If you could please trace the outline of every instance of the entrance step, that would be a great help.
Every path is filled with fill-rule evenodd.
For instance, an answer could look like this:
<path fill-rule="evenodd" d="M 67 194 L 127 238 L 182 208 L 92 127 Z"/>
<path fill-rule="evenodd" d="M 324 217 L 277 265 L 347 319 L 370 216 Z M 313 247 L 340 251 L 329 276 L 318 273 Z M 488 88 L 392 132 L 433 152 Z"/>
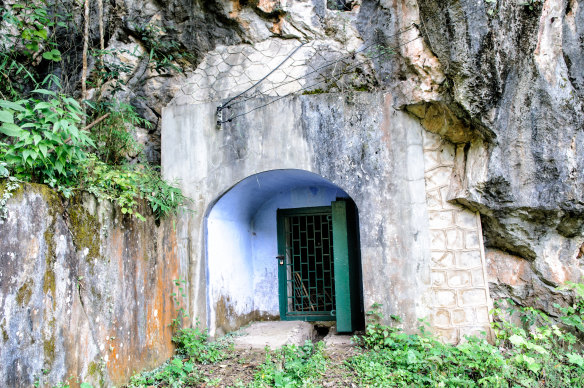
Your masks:
<path fill-rule="evenodd" d="M 324 342 L 327 349 L 336 348 L 349 348 L 354 347 L 354 343 L 352 342 L 353 334 L 340 334 L 335 331 L 331 330 L 328 335 L 323 338 L 323 342 Z"/>
<path fill-rule="evenodd" d="M 233 334 L 233 341 L 236 349 L 264 349 L 267 345 L 272 349 L 276 349 L 288 344 L 303 345 L 306 340 L 314 340 L 316 336 L 316 331 L 311 323 L 300 321 L 271 321 L 269 322 L 254 322 L 247 327 L 240 329 Z"/>

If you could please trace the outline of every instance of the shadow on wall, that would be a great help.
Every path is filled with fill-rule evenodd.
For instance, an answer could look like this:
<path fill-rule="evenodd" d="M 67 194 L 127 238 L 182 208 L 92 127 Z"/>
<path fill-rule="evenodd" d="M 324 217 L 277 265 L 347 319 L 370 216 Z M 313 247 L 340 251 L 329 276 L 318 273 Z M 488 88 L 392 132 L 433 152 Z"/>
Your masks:
<path fill-rule="evenodd" d="M 277 214 L 278 209 L 329 207 L 334 200 L 341 199 L 352 202 L 349 196 L 344 190 L 318 175 L 304 170 L 287 169 L 285 170 L 272 170 L 249 176 L 228 190 L 209 206 L 205 219 L 205 243 L 207 288 L 207 310 L 209 333 L 215 336 L 234 330 L 253 320 L 280 320 Z M 359 284 L 359 300 L 362 294 L 362 286 Z M 361 269 L 359 264 L 357 273 Z"/>

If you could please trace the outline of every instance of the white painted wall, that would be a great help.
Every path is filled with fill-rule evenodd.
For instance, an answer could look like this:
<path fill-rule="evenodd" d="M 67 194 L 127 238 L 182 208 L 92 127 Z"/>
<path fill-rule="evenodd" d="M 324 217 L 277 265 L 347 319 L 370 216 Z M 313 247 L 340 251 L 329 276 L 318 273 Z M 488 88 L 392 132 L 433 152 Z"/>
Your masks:
<path fill-rule="evenodd" d="M 253 268 L 250 235 L 250 223 L 247 219 L 232 220 L 225 218 L 210 217 L 207 222 L 208 276 L 208 293 L 210 313 L 210 327 L 216 327 L 216 316 L 215 311 L 217 303 L 223 298 L 225 303 L 238 315 L 243 315 L 253 311 Z"/>
<path fill-rule="evenodd" d="M 331 202 L 340 197 L 347 198 L 346 192 L 322 178 L 310 172 L 299 170 L 277 170 L 261 173 L 245 179 L 233 187 L 219 199 L 208 214 L 206 224 L 207 284 L 207 300 L 210 334 L 215 335 L 217 303 L 223 299 L 233 316 L 243 316 L 254 311 L 266 314 L 279 315 L 277 260 L 277 209 L 323 206 L 329 206 Z"/>

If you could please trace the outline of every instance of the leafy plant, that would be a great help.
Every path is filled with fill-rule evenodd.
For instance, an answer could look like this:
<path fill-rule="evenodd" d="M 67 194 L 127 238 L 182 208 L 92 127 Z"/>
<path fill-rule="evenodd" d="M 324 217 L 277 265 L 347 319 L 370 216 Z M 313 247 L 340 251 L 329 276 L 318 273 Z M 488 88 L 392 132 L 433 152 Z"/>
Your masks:
<path fill-rule="evenodd" d="M 8 201 L 12 196 L 15 190 L 17 190 L 19 186 L 19 180 L 14 177 L 10 176 L 10 173 L 8 169 L 8 164 L 4 161 L 0 160 L 0 225 L 7 217 L 7 208 L 6 206 Z M 0 155 L 4 154 L 3 153 L 3 148 L 7 145 L 3 143 L 0 143 Z"/>
<path fill-rule="evenodd" d="M 146 372 L 133 376 L 130 381 L 127 387 L 146 387 L 154 385 L 158 386 L 162 384 L 169 387 L 182 387 L 194 379 L 189 375 L 195 371 L 194 365 L 191 361 L 183 359 L 179 357 L 174 357 L 159 368 L 150 372 Z"/>
<path fill-rule="evenodd" d="M 19 2 L 9 5 L 0 9 L 0 21 L 7 31 L 0 43 L 0 75 L 4 81 L 0 84 L 0 95 L 4 98 L 21 96 L 27 82 L 37 87 L 39 82 L 36 68 L 42 59 L 51 62 L 61 62 L 61 53 L 55 38 L 55 32 L 58 27 L 67 28 L 66 22 L 71 16 L 50 12 L 45 0 L 26 2 Z"/>
<path fill-rule="evenodd" d="M 144 221 L 143 215 L 137 210 L 141 199 L 145 199 L 149 205 L 156 219 L 175 213 L 189 201 L 179 189 L 169 184 L 161 178 L 159 172 L 148 166 L 137 166 L 133 165 L 111 166 L 101 161 L 94 155 L 89 155 L 85 162 L 80 184 L 82 188 L 95 195 L 100 199 L 111 200 L 119 206 L 123 214 L 130 214 Z"/>
<path fill-rule="evenodd" d="M 90 53 L 93 57 L 97 59 L 95 65 L 95 69 L 92 74 L 92 79 L 89 80 L 88 85 L 96 88 L 110 81 L 109 89 L 112 95 L 123 88 L 121 87 L 126 84 L 125 78 L 135 70 L 135 66 L 117 58 L 122 54 L 139 58 L 140 54 L 136 52 L 131 52 L 126 49 L 121 49 L 106 49 L 102 50 L 96 49 L 92 49 Z"/>
<path fill-rule="evenodd" d="M 178 61 L 190 59 L 190 54 L 181 51 L 181 47 L 179 43 L 173 40 L 168 37 L 166 28 L 155 24 L 147 24 L 145 25 L 134 25 L 134 28 L 139 38 L 147 48 L 148 62 L 151 69 L 159 74 L 163 74 L 172 71 L 182 72 L 182 68 L 176 65 Z"/>
<path fill-rule="evenodd" d="M 258 371 L 255 376 L 255 384 L 262 386 L 289 387 L 299 387 L 314 386 L 316 381 L 326 373 L 327 361 L 324 352 L 324 343 L 320 342 L 315 345 L 311 341 L 307 340 L 304 345 L 300 346 L 292 345 L 286 345 L 274 352 L 270 352 L 267 348 L 265 362 L 260 366 Z"/>
<path fill-rule="evenodd" d="M 49 184 L 54 187 L 70 185 L 74 183 L 82 163 L 86 158 L 85 148 L 94 145 L 87 132 L 77 127 L 81 122 L 82 111 L 80 105 L 70 97 L 44 89 L 36 89 L 33 94 L 44 96 L 44 99 L 36 98 L 29 98 L 16 101 L 0 100 L 0 133 L 6 136 L 9 145 L 2 148 L 0 158 L 6 161 L 7 167 L 16 178 L 23 179 L 29 178 L 35 181 Z"/>
<path fill-rule="evenodd" d="M 189 318 L 184 305 L 180 302 L 185 300 L 187 295 L 185 290 L 186 280 L 178 278 L 174 280 L 174 284 L 178 289 L 179 295 L 174 291 L 171 295 L 176 308 L 178 309 L 177 317 L 173 319 L 171 325 L 175 329 L 181 329 L 185 318 Z M 197 319 L 196 326 L 198 329 L 199 322 Z"/>
<path fill-rule="evenodd" d="M 225 357 L 223 350 L 227 345 L 217 342 L 209 342 L 208 333 L 206 329 L 201 329 L 199 321 L 197 319 L 195 328 L 186 328 L 178 330 L 177 334 L 172 339 L 176 345 L 178 354 L 189 357 L 193 362 L 204 364 L 213 364 L 221 360 Z"/>
<path fill-rule="evenodd" d="M 138 127 L 151 128 L 152 124 L 138 115 L 132 105 L 115 100 L 113 101 L 103 101 L 97 104 L 90 104 L 94 109 L 93 120 L 106 117 L 93 127 L 90 135 L 96 146 L 94 152 L 103 162 L 113 165 L 119 165 L 129 156 L 138 155 L 142 150 L 142 146 L 137 143 L 131 132 L 133 128 Z"/>
<path fill-rule="evenodd" d="M 554 303 L 554 307 L 558 308 L 564 315 L 560 317 L 563 323 L 573 328 L 578 331 L 580 335 L 584 335 L 584 284 L 580 283 L 567 282 L 561 289 L 565 290 L 570 289 L 574 291 L 576 295 L 575 300 L 573 305 L 568 307 L 564 307 Z"/>
<path fill-rule="evenodd" d="M 528 387 L 544 386 L 557 387 L 584 386 L 583 374 L 584 358 L 576 336 L 552 323 L 547 315 L 533 308 L 511 306 L 506 312 L 497 307 L 493 312 L 495 321 L 493 325 L 497 346 L 490 345 L 484 338 L 466 337 L 464 342 L 456 346 L 443 343 L 424 330 L 419 334 L 408 334 L 396 327 L 383 325 L 379 322 L 382 317 L 377 306 L 369 313 L 370 321 L 363 337 L 357 338 L 357 342 L 364 348 L 365 352 L 347 361 L 347 365 L 355 372 L 361 385 L 388 386 L 451 386 Z M 583 294 L 577 293 L 577 300 L 573 307 L 566 309 L 562 320 L 579 323 L 575 316 L 579 313 Z M 518 315 L 521 326 L 514 325 L 509 319 L 514 315 Z M 584 286 L 579 290 L 584 291 Z"/>

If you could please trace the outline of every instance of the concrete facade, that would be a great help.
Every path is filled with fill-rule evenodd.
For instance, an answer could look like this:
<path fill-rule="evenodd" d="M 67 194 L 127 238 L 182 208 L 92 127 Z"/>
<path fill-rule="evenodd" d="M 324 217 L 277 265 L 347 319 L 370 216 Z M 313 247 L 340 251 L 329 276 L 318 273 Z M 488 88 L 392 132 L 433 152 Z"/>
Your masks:
<path fill-rule="evenodd" d="M 446 341 L 456 342 L 469 332 L 488 331 L 488 290 L 484 279 L 485 267 L 478 215 L 448 202 L 447 189 L 454 170 L 455 147 L 425 131 L 416 119 L 392 107 L 392 95 L 380 93 L 351 92 L 340 94 L 311 94 L 272 100 L 266 98 L 252 99 L 233 109 L 233 114 L 247 113 L 232 122 L 217 127 L 216 102 L 170 106 L 163 112 L 162 165 L 165 178 L 177 181 L 185 193 L 194 199 L 193 212 L 186 216 L 183 233 L 190 237 L 190 278 L 202 280 L 191 292 L 191 315 L 205 321 L 212 334 L 230 330 L 262 316 L 266 310 L 253 308 L 253 303 L 271 292 L 260 288 L 271 281 L 257 279 L 253 287 L 239 290 L 248 299 L 246 310 L 230 299 L 234 289 L 224 293 L 212 269 L 225 265 L 224 258 L 209 251 L 216 239 L 226 246 L 221 249 L 243 250 L 236 233 L 213 231 L 214 210 L 223 195 L 247 177 L 271 170 L 301 170 L 316 174 L 348 194 L 358 206 L 365 310 L 375 302 L 382 303 L 384 315 L 396 314 L 403 318 L 405 329 L 414 330 L 418 325 L 417 318 L 429 318 L 432 326 Z M 267 253 L 252 249 L 247 271 L 224 271 L 223 282 L 234 285 L 254 270 L 254 264 L 274 257 L 259 257 Z M 248 208 L 245 197 L 240 197 L 231 206 Z M 248 113 L 253 107 L 271 103 Z M 292 188 L 283 183 L 284 192 Z"/>

